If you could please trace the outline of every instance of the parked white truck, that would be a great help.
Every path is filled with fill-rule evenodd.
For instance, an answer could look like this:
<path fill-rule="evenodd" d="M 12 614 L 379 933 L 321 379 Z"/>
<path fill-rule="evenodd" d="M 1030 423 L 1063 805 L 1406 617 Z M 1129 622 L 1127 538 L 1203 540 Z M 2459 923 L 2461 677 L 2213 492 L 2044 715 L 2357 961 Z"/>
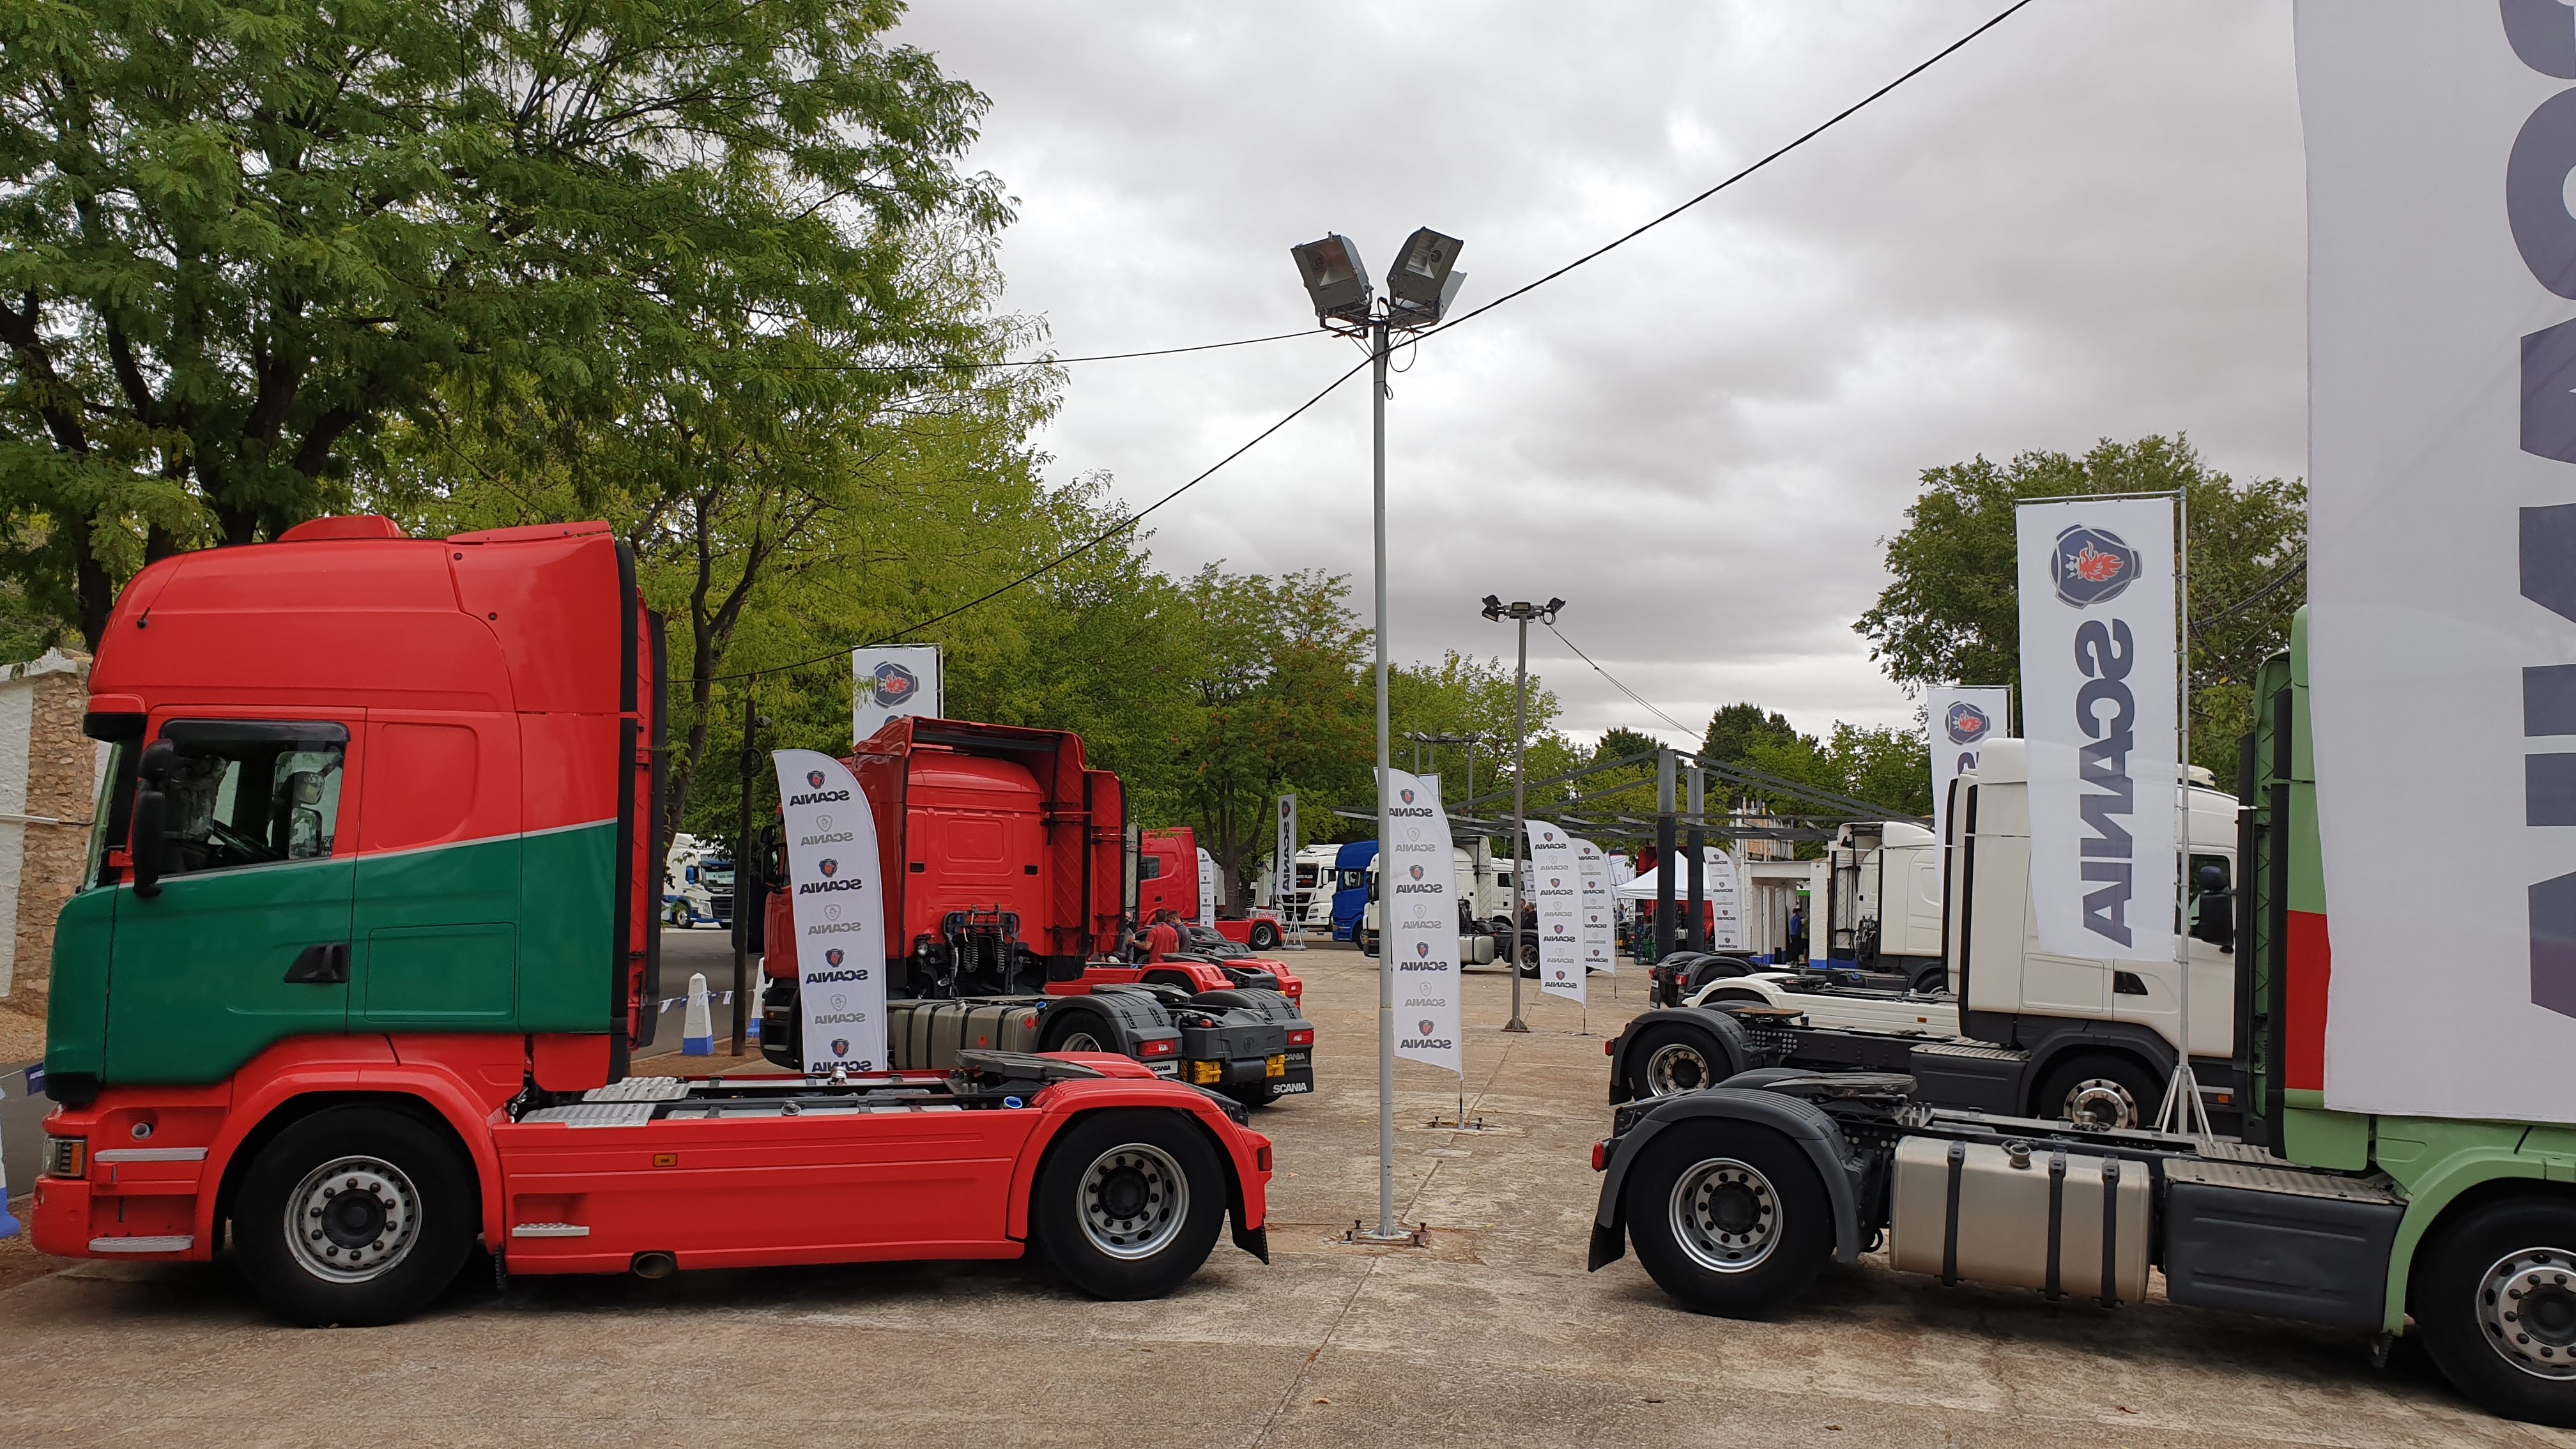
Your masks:
<path fill-rule="evenodd" d="M 1995 739 L 1958 789 L 1978 802 L 1974 814 L 1952 816 L 1957 867 L 1944 901 L 1937 842 L 1919 828 L 1892 821 L 1880 833 L 1863 826 L 1836 843 L 1852 857 L 1836 869 L 1836 893 L 1872 912 L 1852 919 L 1884 923 L 1880 938 L 1941 966 L 1945 989 L 1927 992 L 1839 985 L 1831 972 L 1762 972 L 1709 978 L 1681 1004 L 1637 1017 L 1611 1044 L 1614 1101 L 1663 1096 L 1705 1086 L 1752 1065 L 1912 1071 L 1924 1096 L 1947 1105 L 2132 1128 L 2152 1117 L 2181 1050 L 2181 963 L 2063 957 L 2041 951 L 2030 900 L 2026 753 L 2019 739 Z M 2210 1106 L 2223 1113 L 2236 1106 L 2231 1059 L 2237 975 L 2230 904 L 2236 872 L 2237 801 L 2197 785 L 2190 792 L 2193 932 L 2186 953 L 2192 977 L 2191 1051 Z M 1849 842 L 1876 834 L 1882 844 L 1855 852 Z"/>

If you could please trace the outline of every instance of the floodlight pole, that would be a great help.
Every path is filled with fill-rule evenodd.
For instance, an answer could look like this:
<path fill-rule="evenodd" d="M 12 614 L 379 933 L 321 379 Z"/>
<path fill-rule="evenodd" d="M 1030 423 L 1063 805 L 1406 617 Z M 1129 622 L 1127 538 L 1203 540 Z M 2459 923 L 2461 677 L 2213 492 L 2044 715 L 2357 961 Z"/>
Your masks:
<path fill-rule="evenodd" d="M 1525 782 L 1526 702 L 1526 649 L 1529 614 L 1516 610 L 1518 630 L 1514 727 L 1514 832 L 1512 838 L 1512 909 L 1510 939 L 1510 976 L 1512 991 L 1512 1017 L 1502 1030 L 1524 1034 L 1529 1030 L 1523 1018 L 1523 977 L 1521 958 L 1521 928 L 1523 905 L 1523 872 L 1521 864 L 1526 842 Z"/>
<path fill-rule="evenodd" d="M 1391 946 L 1391 811 L 1390 804 L 1391 736 L 1389 693 L 1389 609 L 1386 482 L 1386 404 L 1390 329 L 1382 314 L 1370 322 L 1375 613 L 1376 734 L 1379 907 L 1378 953 L 1379 995 L 1379 1217 L 1374 1237 L 1386 1241 L 1401 1237 L 1394 1215 L 1393 1079 L 1395 1051 L 1394 1008 L 1395 998 Z"/>

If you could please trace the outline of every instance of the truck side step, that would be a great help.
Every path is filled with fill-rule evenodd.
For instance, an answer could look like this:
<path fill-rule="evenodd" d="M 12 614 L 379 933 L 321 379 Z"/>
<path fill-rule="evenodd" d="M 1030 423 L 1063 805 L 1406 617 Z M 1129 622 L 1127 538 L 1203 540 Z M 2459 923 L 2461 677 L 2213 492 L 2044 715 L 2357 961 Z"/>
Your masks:
<path fill-rule="evenodd" d="M 656 1103 L 651 1101 L 628 1102 L 618 1101 L 585 1102 L 538 1109 L 528 1112 L 519 1119 L 524 1123 L 559 1123 L 576 1128 L 628 1127 L 646 1125 L 654 1120 Z"/>
<path fill-rule="evenodd" d="M 1921 1094 L 1930 1100 L 1984 1112 L 2016 1114 L 2021 1110 L 2030 1058 L 2026 1051 L 1996 1046 L 1946 1042 L 1914 1046 L 1910 1051 L 1906 1070 L 1917 1080 Z"/>
<path fill-rule="evenodd" d="M 688 1094 L 687 1080 L 677 1077 L 629 1077 L 583 1093 L 583 1102 L 652 1102 L 677 1100 Z"/>
<path fill-rule="evenodd" d="M 2162 1163 L 2168 1184 L 2164 1229 L 2168 1297 L 2177 1303 L 2353 1328 L 2377 1328 L 2383 1321 L 2388 1267 L 2405 1204 L 2390 1188 L 2368 1179 L 2241 1161 L 2174 1159 Z"/>

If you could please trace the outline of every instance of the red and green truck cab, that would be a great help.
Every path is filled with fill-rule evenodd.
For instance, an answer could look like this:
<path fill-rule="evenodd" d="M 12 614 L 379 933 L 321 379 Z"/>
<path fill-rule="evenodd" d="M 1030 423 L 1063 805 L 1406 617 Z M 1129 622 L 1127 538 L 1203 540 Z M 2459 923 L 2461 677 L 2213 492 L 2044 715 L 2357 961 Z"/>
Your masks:
<path fill-rule="evenodd" d="M 570 1273 L 934 1257 L 1018 1258 L 1036 1244 L 1081 1287 L 1119 1297 L 1163 1292 L 1196 1270 L 1230 1210 L 1238 1243 L 1259 1253 L 1270 1148 L 1233 1107 L 1118 1058 L 963 1052 L 948 1073 L 710 1083 L 628 1076 L 630 1053 L 651 1041 L 657 986 L 661 634 L 635 586 L 631 557 L 603 523 L 575 523 L 412 540 L 383 518 L 327 518 L 295 528 L 274 544 L 191 553 L 147 567 L 120 596 L 94 665 L 88 731 L 113 746 L 87 883 L 59 918 L 47 1061 L 51 1113 L 32 1221 L 38 1247 L 68 1256 L 203 1261 L 229 1236 L 252 1287 L 288 1318 L 379 1323 L 417 1310 L 452 1279 L 477 1241 L 507 1272 Z"/>

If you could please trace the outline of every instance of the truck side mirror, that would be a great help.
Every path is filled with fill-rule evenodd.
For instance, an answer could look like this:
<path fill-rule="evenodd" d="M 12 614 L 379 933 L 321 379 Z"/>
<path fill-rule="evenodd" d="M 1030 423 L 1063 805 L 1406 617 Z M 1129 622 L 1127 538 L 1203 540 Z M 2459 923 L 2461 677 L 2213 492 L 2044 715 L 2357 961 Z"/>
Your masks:
<path fill-rule="evenodd" d="M 2196 938 L 2217 946 L 2224 951 L 2232 950 L 2235 938 L 2234 891 L 2224 888 L 2205 892 L 2197 903 L 2198 914 L 2191 933 Z"/>
<path fill-rule="evenodd" d="M 160 740 L 147 747 L 140 758 L 129 848 L 132 861 L 134 892 L 139 897 L 148 898 L 159 895 L 165 844 L 167 799 L 163 789 L 177 750 L 168 740 Z"/>

